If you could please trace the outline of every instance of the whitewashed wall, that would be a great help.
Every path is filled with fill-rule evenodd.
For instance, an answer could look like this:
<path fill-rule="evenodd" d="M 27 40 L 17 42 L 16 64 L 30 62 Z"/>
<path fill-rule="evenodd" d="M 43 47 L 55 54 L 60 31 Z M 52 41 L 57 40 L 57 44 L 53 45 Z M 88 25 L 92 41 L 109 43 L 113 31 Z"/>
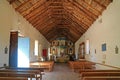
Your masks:
<path fill-rule="evenodd" d="M 8 0 L 0 0 L 0 66 L 3 66 L 3 64 L 7 64 L 8 66 L 9 55 L 9 50 L 7 55 L 6 53 L 5 55 L 4 50 L 5 47 L 9 48 L 9 47 L 10 31 L 13 30 L 19 30 L 21 35 L 23 35 L 25 37 L 29 37 L 30 39 L 30 60 L 33 61 L 37 59 L 38 58 L 33 55 L 34 49 L 34 41 L 37 40 L 39 41 L 39 44 L 41 44 L 41 48 L 48 48 L 50 44 L 49 43 L 45 38 L 45 37 L 38 32 L 34 27 L 21 16 L 20 17 L 19 13 L 15 12 L 15 11 L 9 4 L 7 1 Z"/>
<path fill-rule="evenodd" d="M 113 0 L 113 4 L 112 2 L 108 7 L 103 13 L 91 26 L 81 38 L 75 43 L 75 51 L 77 55 L 78 53 L 78 49 L 79 45 L 81 42 L 85 42 L 88 38 L 90 41 L 90 54 L 87 54 L 86 57 L 89 61 L 90 60 L 96 62 L 102 63 L 104 60 L 105 64 L 106 64 L 118 67 L 120 67 L 120 62 L 119 64 L 120 58 L 120 0 Z M 102 51 L 101 46 L 102 44 L 106 43 L 107 49 L 106 51 Z M 115 53 L 115 49 L 116 45 L 118 48 L 118 54 Z M 95 50 L 96 48 L 96 52 L 95 54 Z"/>

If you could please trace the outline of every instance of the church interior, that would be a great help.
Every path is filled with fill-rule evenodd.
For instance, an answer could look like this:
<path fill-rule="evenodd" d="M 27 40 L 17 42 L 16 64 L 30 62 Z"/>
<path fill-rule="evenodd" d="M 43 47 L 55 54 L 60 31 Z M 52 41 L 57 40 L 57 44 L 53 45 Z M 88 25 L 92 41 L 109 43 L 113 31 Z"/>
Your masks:
<path fill-rule="evenodd" d="M 1 26 L 0 33 L 0 80 L 59 80 L 115 80 L 120 80 L 120 62 L 119 64 L 120 56 L 120 16 L 120 0 L 0 0 L 0 28 Z"/>

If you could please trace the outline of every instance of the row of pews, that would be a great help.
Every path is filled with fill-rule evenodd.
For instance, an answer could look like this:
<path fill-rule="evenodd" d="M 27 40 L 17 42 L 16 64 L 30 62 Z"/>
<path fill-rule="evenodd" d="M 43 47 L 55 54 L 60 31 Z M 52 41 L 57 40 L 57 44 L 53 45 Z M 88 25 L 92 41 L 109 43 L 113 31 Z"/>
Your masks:
<path fill-rule="evenodd" d="M 52 61 L 47 61 L 43 62 L 40 62 L 36 64 L 35 61 L 33 64 L 32 62 L 29 68 L 24 68 L 26 67 L 22 68 L 24 67 L 20 68 L 17 68 L 3 67 L 0 68 L 0 80 L 33 80 L 31 79 L 38 80 L 42 80 L 42 76 L 44 75 L 44 71 L 47 69 L 50 71 L 52 71 L 54 64 L 54 62 Z"/>
<path fill-rule="evenodd" d="M 116 69 L 112 70 L 113 69 L 105 70 L 99 70 L 95 68 L 95 66 L 96 64 L 92 62 L 84 60 L 80 61 L 69 61 L 69 65 L 72 70 L 79 73 L 80 75 L 80 80 L 120 80 L 120 69 Z"/>
<path fill-rule="evenodd" d="M 120 70 L 94 70 L 90 69 L 92 70 L 88 69 L 90 70 L 80 70 L 79 74 L 80 72 L 80 76 L 81 80 L 120 80 Z"/>
<path fill-rule="evenodd" d="M 43 73 L 45 68 L 8 68 L 8 67 L 4 69 L 0 69 L 0 80 L 29 80 L 27 79 L 33 80 L 31 79 L 35 78 L 35 80 L 42 80 L 42 75 L 45 73 Z"/>

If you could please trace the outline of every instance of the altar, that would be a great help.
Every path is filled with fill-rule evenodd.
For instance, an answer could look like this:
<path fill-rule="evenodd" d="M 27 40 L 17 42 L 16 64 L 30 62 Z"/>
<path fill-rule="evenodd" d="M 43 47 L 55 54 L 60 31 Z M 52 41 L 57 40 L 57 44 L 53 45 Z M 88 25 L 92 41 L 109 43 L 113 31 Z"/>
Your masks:
<path fill-rule="evenodd" d="M 57 59 L 56 57 L 56 62 L 68 62 L 69 61 L 69 57 L 58 57 Z"/>
<path fill-rule="evenodd" d="M 72 42 L 68 40 L 64 37 L 59 37 L 61 38 L 57 38 L 57 39 L 52 41 L 50 48 L 50 60 L 52 60 L 56 62 L 65 62 L 69 61 L 69 57 L 71 57 L 69 55 L 74 53 L 74 46 L 73 42 Z"/>

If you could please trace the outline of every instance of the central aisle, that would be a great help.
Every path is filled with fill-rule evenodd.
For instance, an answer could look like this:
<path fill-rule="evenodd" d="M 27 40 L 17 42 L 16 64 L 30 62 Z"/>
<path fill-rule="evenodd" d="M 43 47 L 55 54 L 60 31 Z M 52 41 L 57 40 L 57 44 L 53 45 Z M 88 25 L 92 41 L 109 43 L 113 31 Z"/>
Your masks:
<path fill-rule="evenodd" d="M 79 78 L 79 74 L 72 71 L 71 70 L 68 65 L 67 63 L 55 63 L 54 68 L 52 72 L 45 72 L 45 75 L 43 75 L 43 80 L 81 80 Z"/>

